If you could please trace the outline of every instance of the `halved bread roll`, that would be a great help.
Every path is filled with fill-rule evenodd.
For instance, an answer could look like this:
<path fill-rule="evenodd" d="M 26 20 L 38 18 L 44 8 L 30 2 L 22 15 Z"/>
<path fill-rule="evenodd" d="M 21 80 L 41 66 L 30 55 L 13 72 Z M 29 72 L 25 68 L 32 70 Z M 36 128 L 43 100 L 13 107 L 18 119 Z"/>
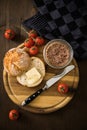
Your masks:
<path fill-rule="evenodd" d="M 40 58 L 36 57 L 31 57 L 31 61 L 30 66 L 28 71 L 19 76 L 17 76 L 17 81 L 21 84 L 28 87 L 34 87 L 38 85 L 42 82 L 43 78 L 45 75 L 45 66 L 43 62 Z M 34 78 L 30 80 L 33 80 L 31 85 L 30 82 L 31 81 L 29 81 L 31 77 Z M 35 78 L 35 73 L 37 77 L 37 81 Z M 28 74 L 29 72 L 29 76 L 28 78 Z M 31 71 L 32 69 L 32 73 Z M 37 71 L 39 72 L 36 72 Z"/>
<path fill-rule="evenodd" d="M 34 67 L 39 71 L 43 78 L 45 75 L 45 66 L 43 62 L 40 58 L 36 57 L 31 57 L 31 62 L 29 68 L 30 69 Z"/>
<path fill-rule="evenodd" d="M 23 73 L 23 72 L 28 70 L 30 63 L 30 58 L 28 54 L 26 54 L 28 53 L 19 48 L 14 48 L 10 50 L 5 54 L 5 56 L 3 62 L 4 68 L 9 74 L 13 76 L 17 76 Z"/>

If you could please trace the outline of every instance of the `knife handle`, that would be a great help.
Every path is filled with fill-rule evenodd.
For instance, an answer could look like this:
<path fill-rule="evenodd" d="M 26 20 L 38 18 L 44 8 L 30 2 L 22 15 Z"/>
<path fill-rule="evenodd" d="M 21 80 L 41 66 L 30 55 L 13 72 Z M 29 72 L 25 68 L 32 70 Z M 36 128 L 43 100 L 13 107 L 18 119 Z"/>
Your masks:
<path fill-rule="evenodd" d="M 24 106 L 28 104 L 32 101 L 44 91 L 44 89 L 42 88 L 38 90 L 30 96 L 24 100 L 21 104 L 21 106 Z"/>

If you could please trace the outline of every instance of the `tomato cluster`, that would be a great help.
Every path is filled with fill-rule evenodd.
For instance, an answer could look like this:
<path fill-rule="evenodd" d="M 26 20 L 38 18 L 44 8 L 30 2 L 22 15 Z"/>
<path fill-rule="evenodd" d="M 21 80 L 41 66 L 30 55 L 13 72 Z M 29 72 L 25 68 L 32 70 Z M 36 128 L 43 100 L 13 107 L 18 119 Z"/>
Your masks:
<path fill-rule="evenodd" d="M 45 39 L 38 35 L 38 33 L 34 30 L 30 30 L 28 33 L 28 37 L 24 42 L 24 46 L 28 48 L 29 48 L 29 53 L 30 55 L 34 55 L 38 54 L 39 50 L 38 48 L 40 47 L 37 47 L 45 44 Z M 15 31 L 9 28 L 8 30 L 7 28 L 4 34 L 4 37 L 9 40 L 10 40 L 14 39 L 16 34 Z"/>
<path fill-rule="evenodd" d="M 36 31 L 34 30 L 30 30 L 28 34 L 28 38 L 24 41 L 24 46 L 28 48 L 29 48 L 29 54 L 32 55 L 36 55 L 38 52 L 39 51 L 38 46 L 44 45 L 45 43 L 45 42 L 44 38 L 43 38 L 39 36 L 38 35 Z"/>

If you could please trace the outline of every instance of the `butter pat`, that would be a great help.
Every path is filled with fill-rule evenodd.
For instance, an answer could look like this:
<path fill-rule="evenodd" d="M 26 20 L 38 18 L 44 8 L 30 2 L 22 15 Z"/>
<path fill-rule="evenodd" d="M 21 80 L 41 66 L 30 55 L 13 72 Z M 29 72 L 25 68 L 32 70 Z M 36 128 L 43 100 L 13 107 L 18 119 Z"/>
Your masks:
<path fill-rule="evenodd" d="M 27 77 L 27 82 L 30 86 L 31 85 L 37 82 L 41 77 L 41 75 L 35 67 L 34 67 L 27 72 L 25 74 Z"/>

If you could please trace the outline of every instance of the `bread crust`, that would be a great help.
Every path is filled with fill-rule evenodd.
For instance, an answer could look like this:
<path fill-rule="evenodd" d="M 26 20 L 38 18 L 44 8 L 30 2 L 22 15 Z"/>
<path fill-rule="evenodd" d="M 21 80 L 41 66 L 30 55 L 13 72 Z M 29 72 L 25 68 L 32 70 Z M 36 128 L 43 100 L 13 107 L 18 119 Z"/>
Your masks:
<path fill-rule="evenodd" d="M 13 48 L 9 50 L 5 55 L 3 62 L 4 68 L 6 71 L 7 72 L 11 75 L 13 76 L 17 76 L 23 73 L 23 72 L 28 70 L 30 63 L 30 58 L 27 52 L 26 52 L 19 48 Z"/>

